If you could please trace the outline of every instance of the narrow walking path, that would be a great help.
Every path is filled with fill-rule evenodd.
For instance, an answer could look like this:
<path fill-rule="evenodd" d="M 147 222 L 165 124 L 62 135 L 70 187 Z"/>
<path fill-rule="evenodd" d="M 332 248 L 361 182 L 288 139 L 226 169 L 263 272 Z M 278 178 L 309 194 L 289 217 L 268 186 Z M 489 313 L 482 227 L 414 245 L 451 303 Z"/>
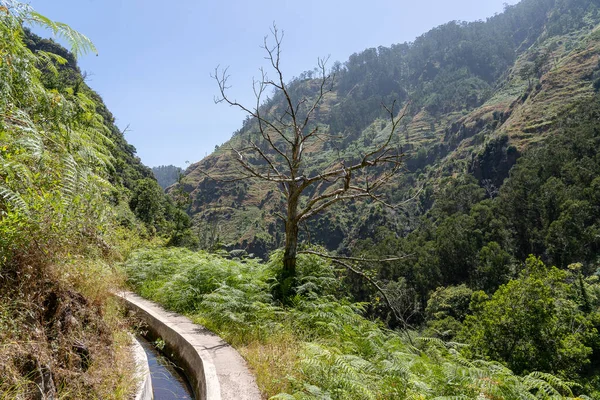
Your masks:
<path fill-rule="evenodd" d="M 195 324 L 185 317 L 176 313 L 167 311 L 160 306 L 131 292 L 121 292 L 116 294 L 123 299 L 127 307 L 148 324 L 149 336 L 160 337 L 165 343 L 165 350 L 186 372 L 198 400 L 258 400 L 262 398 L 254 377 L 248 369 L 245 361 L 238 352 L 217 336 L 202 326 Z"/>

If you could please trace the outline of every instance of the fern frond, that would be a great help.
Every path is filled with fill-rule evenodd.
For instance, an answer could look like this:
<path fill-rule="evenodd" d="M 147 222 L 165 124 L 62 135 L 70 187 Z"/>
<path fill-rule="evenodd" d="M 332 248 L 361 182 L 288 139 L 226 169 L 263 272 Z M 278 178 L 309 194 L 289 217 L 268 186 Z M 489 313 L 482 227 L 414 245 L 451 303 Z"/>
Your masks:
<path fill-rule="evenodd" d="M 65 170 L 63 172 L 63 179 L 67 184 L 63 185 L 65 186 L 64 191 L 71 192 L 75 190 L 75 183 L 77 180 L 77 173 L 78 165 L 71 154 L 66 154 L 63 158 L 63 165 L 65 166 Z"/>
<path fill-rule="evenodd" d="M 530 389 L 536 389 L 542 391 L 548 396 L 559 395 L 557 396 L 564 395 L 573 396 L 572 387 L 578 386 L 577 384 L 563 380 L 551 374 L 537 371 L 535 371 L 524 377 L 523 383 Z"/>
<path fill-rule="evenodd" d="M 30 155 L 35 159 L 40 159 L 44 151 L 44 142 L 38 137 L 35 136 L 31 137 L 27 137 L 16 141 L 16 144 L 20 145 L 27 150 Z"/>
<path fill-rule="evenodd" d="M 32 176 L 29 168 L 22 163 L 15 161 L 6 161 L 0 157 L 0 172 L 3 176 L 7 176 L 12 178 L 17 179 L 24 185 L 30 185 Z"/>
<path fill-rule="evenodd" d="M 34 11 L 30 11 L 27 20 L 43 28 L 51 30 L 56 36 L 64 38 L 69 43 L 71 50 L 75 57 L 91 52 L 97 55 L 97 49 L 89 38 L 73 29 L 68 25 L 64 23 L 52 21 L 52 20 Z"/>
<path fill-rule="evenodd" d="M 20 195 L 6 187 L 0 186 L 0 197 L 17 209 L 22 212 L 26 214 L 28 213 L 28 207 L 26 203 Z"/>
<path fill-rule="evenodd" d="M 55 64 L 62 65 L 67 63 L 66 59 L 56 54 L 49 52 L 38 50 L 36 53 L 41 68 L 51 72 L 54 76 L 58 76 L 58 70 Z"/>
<path fill-rule="evenodd" d="M 449 347 L 446 342 L 438 338 L 432 337 L 424 337 L 420 336 L 416 338 L 416 340 L 424 343 L 432 345 L 437 348 L 442 349 L 446 349 Z"/>
<path fill-rule="evenodd" d="M 68 25 L 60 22 L 56 22 L 57 32 L 58 36 L 65 38 L 71 46 L 71 50 L 76 57 L 82 54 L 93 53 L 98 55 L 98 51 L 93 43 L 88 37 L 73 29 Z"/>
<path fill-rule="evenodd" d="M 25 19 L 33 11 L 32 7 L 28 4 L 13 0 L 1 0 L 0 5 L 4 7 L 8 10 L 15 16 L 20 19 Z"/>
<path fill-rule="evenodd" d="M 468 360 L 457 351 L 455 349 L 451 348 L 450 350 L 449 348 L 449 352 L 453 357 L 453 361 L 457 362 L 460 365 L 469 368 L 473 369 L 477 369 L 477 367 L 472 362 Z"/>

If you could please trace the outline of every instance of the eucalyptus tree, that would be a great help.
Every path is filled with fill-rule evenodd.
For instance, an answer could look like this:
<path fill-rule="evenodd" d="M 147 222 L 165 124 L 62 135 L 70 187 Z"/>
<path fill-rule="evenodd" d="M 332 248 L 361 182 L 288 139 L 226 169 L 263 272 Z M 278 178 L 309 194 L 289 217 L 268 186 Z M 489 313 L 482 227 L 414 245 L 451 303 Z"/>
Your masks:
<path fill-rule="evenodd" d="M 270 37 L 266 36 L 262 47 L 266 54 L 265 58 L 276 78 L 271 78 L 265 69 L 260 69 L 260 78 L 253 81 L 255 101 L 252 105 L 245 105 L 230 97 L 227 69 L 216 68 L 213 76 L 219 86 L 219 95 L 214 102 L 229 104 L 247 113 L 255 133 L 237 147 L 232 145 L 230 150 L 237 161 L 236 175 L 221 180 L 228 181 L 249 179 L 267 182 L 279 188 L 285 200 L 284 210 L 277 215 L 285 222 L 285 243 L 282 269 L 278 277 L 277 297 L 284 301 L 294 293 L 298 247 L 299 227 L 308 220 L 336 203 L 358 199 L 370 199 L 383 203 L 380 189 L 400 170 L 403 155 L 400 147 L 395 145 L 395 135 L 405 110 L 396 109 L 394 102 L 390 107 L 383 105 L 391 121 L 384 136 L 367 148 L 358 156 L 344 155 L 340 153 L 327 165 L 315 172 L 315 149 L 322 148 L 323 143 L 334 138 L 326 126 L 318 122 L 318 115 L 324 113 L 332 101 L 328 94 L 333 91 L 336 76 L 326 68 L 327 59 L 319 59 L 313 78 L 286 82 L 281 63 L 283 33 L 273 26 Z M 272 90 L 273 102 L 268 96 Z M 298 85 L 304 85 L 300 91 Z"/>

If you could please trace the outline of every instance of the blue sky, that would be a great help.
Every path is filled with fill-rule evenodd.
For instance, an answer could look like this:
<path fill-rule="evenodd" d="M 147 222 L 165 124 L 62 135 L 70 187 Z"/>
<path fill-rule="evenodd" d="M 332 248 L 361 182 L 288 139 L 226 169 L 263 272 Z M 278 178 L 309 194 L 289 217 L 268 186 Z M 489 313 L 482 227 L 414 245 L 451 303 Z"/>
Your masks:
<path fill-rule="evenodd" d="M 504 3 L 515 4 L 518 0 L 432 0 L 410 1 L 311 0 L 297 1 L 254 0 L 207 1 L 177 0 L 169 2 L 153 0 L 33 0 L 29 3 L 39 12 L 52 19 L 67 23 L 92 39 L 99 51 L 99 56 L 87 55 L 78 60 L 82 69 L 90 74 L 88 84 L 101 95 L 122 129 L 130 125 L 126 139 L 137 148 L 138 154 L 146 165 L 152 166 L 172 164 L 185 167 L 187 162 L 197 162 L 224 142 L 240 127 L 245 115 L 223 104 L 213 104 L 218 87 L 210 75 L 217 65 L 230 67 L 232 95 L 240 101 L 252 102 L 252 78 L 266 62 L 259 47 L 274 21 L 284 33 L 283 68 L 289 79 L 315 67 L 318 57 L 330 56 L 330 64 L 336 61 L 344 62 L 353 53 L 369 48 L 409 41 L 432 28 L 452 20 L 472 21 L 486 18 L 502 11 Z"/>

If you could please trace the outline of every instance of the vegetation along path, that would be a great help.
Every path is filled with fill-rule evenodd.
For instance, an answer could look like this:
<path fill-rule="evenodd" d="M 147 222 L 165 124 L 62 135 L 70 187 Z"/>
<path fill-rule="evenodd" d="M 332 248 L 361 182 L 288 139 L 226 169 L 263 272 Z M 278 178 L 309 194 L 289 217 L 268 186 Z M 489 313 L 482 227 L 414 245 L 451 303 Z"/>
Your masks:
<path fill-rule="evenodd" d="M 223 399 L 250 400 L 260 399 L 261 395 L 253 376 L 249 371 L 244 360 L 239 353 L 220 338 L 202 326 L 192 322 L 187 318 L 179 314 L 165 310 L 154 302 L 142 298 L 131 292 L 122 292 L 118 295 L 124 299 L 128 308 L 135 311 L 137 315 L 148 324 L 149 334 L 153 337 L 160 337 L 165 343 L 165 350 L 184 368 L 198 399 L 217 400 Z"/>

